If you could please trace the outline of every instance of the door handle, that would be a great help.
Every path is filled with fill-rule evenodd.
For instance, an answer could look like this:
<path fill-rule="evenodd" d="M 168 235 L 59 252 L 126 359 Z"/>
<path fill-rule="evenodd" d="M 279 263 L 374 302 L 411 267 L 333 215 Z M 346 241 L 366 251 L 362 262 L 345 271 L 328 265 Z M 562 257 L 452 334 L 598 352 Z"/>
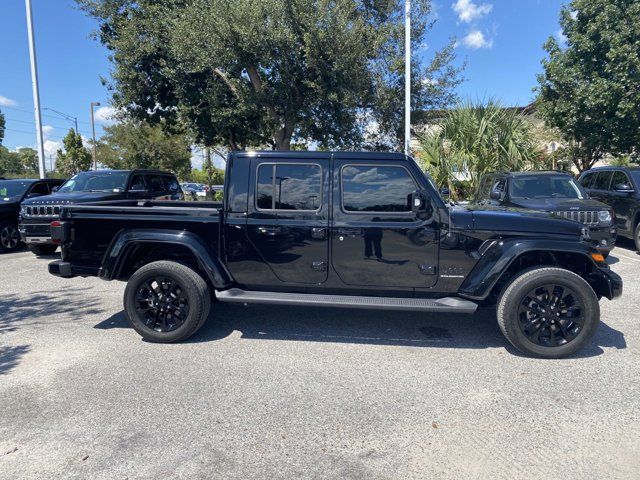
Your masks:
<path fill-rule="evenodd" d="M 281 228 L 279 227 L 258 227 L 258 233 L 269 236 L 273 236 L 277 235 L 281 233 Z"/>
<path fill-rule="evenodd" d="M 362 229 L 360 228 L 338 228 L 337 230 L 337 234 L 343 236 L 352 237 L 361 236 L 362 234 Z"/>

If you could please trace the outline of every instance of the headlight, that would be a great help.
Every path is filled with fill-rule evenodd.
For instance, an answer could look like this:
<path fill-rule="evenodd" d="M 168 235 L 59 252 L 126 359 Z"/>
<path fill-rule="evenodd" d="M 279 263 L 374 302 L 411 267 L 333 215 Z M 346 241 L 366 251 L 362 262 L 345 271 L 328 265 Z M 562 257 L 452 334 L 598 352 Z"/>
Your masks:
<path fill-rule="evenodd" d="M 607 223 L 611 222 L 612 218 L 612 214 L 608 211 L 601 211 L 599 212 L 598 213 L 598 218 L 600 223 Z"/>

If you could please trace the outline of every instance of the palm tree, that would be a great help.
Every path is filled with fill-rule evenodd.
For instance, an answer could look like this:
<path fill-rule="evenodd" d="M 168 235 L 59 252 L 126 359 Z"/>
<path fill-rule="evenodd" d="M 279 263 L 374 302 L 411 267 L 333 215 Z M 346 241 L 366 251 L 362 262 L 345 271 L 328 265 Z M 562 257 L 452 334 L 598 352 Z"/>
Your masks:
<path fill-rule="evenodd" d="M 487 173 L 497 171 L 511 171 L 531 168 L 533 162 L 539 154 L 535 135 L 531 123 L 516 109 L 503 107 L 492 99 L 487 102 L 466 102 L 447 112 L 439 128 L 420 139 L 423 150 L 420 155 L 426 169 L 439 185 L 446 185 L 454 193 L 455 172 L 465 172 L 470 180 L 472 192 L 476 190 L 480 178 Z"/>

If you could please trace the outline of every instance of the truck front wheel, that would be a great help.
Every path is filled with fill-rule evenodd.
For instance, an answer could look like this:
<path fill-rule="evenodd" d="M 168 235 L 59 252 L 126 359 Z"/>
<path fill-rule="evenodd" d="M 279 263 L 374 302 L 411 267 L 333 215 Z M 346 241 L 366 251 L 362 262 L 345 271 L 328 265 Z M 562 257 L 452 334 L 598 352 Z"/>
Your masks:
<path fill-rule="evenodd" d="M 572 272 L 561 268 L 543 267 L 526 271 L 515 277 L 503 292 L 497 306 L 497 319 L 501 330 L 512 345 L 524 354 L 542 358 L 562 358 L 575 353 L 589 343 L 596 331 L 600 318 L 599 303 L 594 291 L 584 279 Z"/>
<path fill-rule="evenodd" d="M 184 340 L 193 335 L 205 322 L 210 311 L 211 297 L 209 287 L 200 275 L 187 266 L 172 261 L 157 261 L 146 265 L 137 270 L 128 281 L 124 294 L 124 307 L 127 318 L 132 327 L 145 339 L 152 342 L 169 343 Z"/>

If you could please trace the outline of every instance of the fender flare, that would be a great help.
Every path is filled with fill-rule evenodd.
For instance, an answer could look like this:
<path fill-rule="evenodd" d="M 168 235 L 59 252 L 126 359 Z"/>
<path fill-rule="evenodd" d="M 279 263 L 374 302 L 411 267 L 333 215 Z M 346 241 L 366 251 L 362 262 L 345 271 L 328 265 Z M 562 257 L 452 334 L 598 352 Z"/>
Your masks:
<path fill-rule="evenodd" d="M 126 229 L 119 231 L 112 240 L 103 257 L 99 275 L 102 279 L 111 280 L 119 278 L 129 255 L 133 248 L 142 244 L 170 244 L 183 246 L 190 250 L 197 259 L 213 285 L 216 289 L 226 288 L 232 285 L 231 276 L 229 272 L 219 260 L 216 255 L 200 236 L 187 231 L 159 229 Z"/>
<path fill-rule="evenodd" d="M 516 259 L 529 252 L 567 253 L 580 255 L 597 270 L 601 269 L 591 257 L 590 253 L 598 253 L 595 249 L 576 240 L 570 241 L 545 238 L 529 238 L 523 239 L 516 238 L 510 239 L 488 240 L 493 243 L 486 248 L 481 257 L 460 287 L 458 293 L 463 297 L 475 300 L 485 300 L 501 277 L 513 263 Z"/>

